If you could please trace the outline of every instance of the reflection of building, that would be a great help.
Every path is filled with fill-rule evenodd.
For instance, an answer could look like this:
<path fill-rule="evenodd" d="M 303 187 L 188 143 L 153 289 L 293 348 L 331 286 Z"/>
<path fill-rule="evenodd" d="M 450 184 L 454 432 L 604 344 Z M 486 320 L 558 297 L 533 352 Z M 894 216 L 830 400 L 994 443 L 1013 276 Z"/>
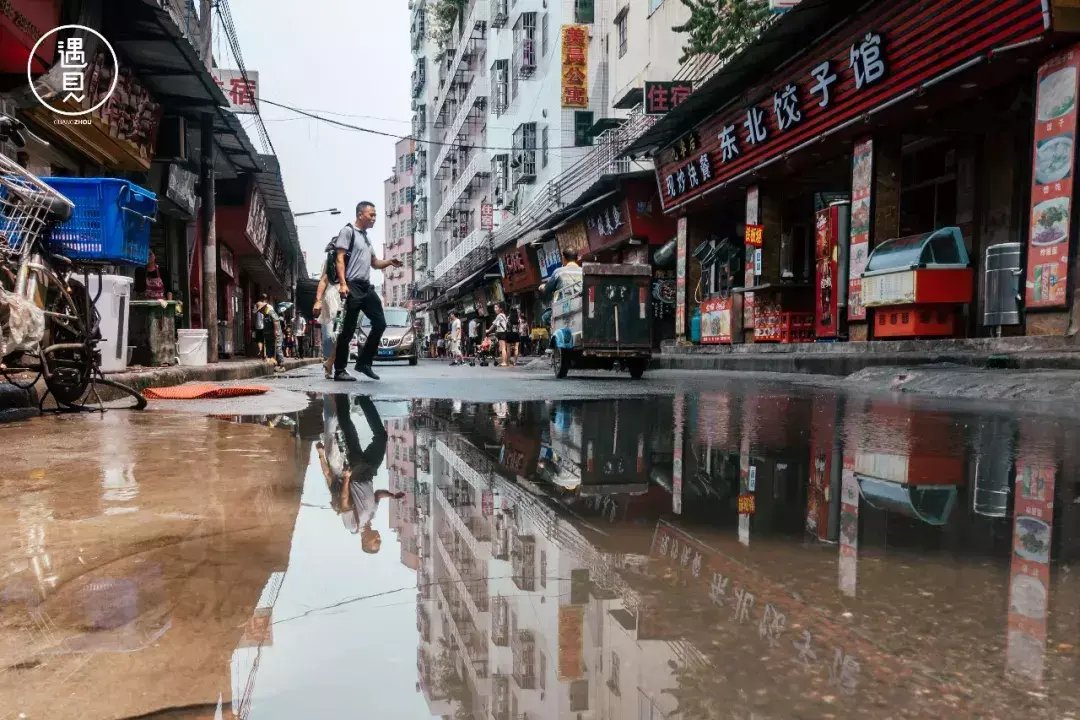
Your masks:
<path fill-rule="evenodd" d="M 388 419 L 385 422 L 388 434 L 386 465 L 388 469 L 390 492 L 405 492 L 405 497 L 391 504 L 390 528 L 397 534 L 400 543 L 402 564 L 414 570 L 419 570 L 419 546 L 416 532 L 418 519 L 417 512 L 417 497 L 418 493 L 416 451 L 416 438 L 408 417 Z"/>

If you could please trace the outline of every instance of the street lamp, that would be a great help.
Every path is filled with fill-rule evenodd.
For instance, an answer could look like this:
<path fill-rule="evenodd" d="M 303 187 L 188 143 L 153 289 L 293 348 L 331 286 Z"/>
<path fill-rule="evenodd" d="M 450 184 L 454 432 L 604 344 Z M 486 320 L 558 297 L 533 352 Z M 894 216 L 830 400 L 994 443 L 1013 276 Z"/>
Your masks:
<path fill-rule="evenodd" d="M 332 208 L 330 209 L 297 213 L 293 213 L 293 218 L 297 217 L 306 216 L 324 213 L 328 213 L 332 215 L 340 215 L 341 211 L 336 208 Z"/>

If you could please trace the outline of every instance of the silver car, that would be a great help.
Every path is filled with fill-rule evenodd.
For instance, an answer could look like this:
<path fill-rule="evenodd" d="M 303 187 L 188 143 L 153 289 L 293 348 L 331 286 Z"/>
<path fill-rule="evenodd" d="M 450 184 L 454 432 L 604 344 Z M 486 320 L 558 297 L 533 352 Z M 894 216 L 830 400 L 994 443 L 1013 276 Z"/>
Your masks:
<path fill-rule="evenodd" d="M 408 309 L 396 307 L 387 307 L 383 309 L 387 326 L 380 343 L 375 359 L 378 362 L 407 360 L 411 366 L 417 365 L 420 354 L 420 341 L 415 326 L 415 318 Z M 371 322 L 364 316 L 357 336 L 350 345 L 350 358 L 354 360 L 358 357 L 358 349 L 366 342 Z"/>

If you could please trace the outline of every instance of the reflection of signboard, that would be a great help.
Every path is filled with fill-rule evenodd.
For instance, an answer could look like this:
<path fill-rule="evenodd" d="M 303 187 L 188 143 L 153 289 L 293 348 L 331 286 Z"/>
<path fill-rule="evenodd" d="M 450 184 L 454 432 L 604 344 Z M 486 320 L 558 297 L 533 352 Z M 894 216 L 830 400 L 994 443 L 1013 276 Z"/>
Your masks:
<path fill-rule="evenodd" d="M 859 484 L 855 472 L 855 458 L 845 457 L 842 476 L 840 532 L 839 587 L 844 594 L 855 598 L 857 585 L 858 523 L 860 496 Z"/>
<path fill-rule="evenodd" d="M 578 109 L 587 109 L 589 104 L 588 79 L 588 58 L 589 28 L 584 25 L 564 25 L 562 29 L 562 91 L 561 95 L 563 108 Z"/>
<path fill-rule="evenodd" d="M 268 647 L 273 645 L 273 638 L 272 631 L 273 627 L 272 618 L 272 608 L 266 607 L 264 608 L 256 608 L 252 616 L 246 624 L 244 633 L 237 648 Z"/>
<path fill-rule="evenodd" d="M 216 83 L 222 90 L 230 102 L 229 109 L 234 113 L 258 114 L 259 87 L 259 72 L 250 70 L 246 71 L 247 78 L 238 70 L 214 68 L 211 71 Z"/>
<path fill-rule="evenodd" d="M 489 231 L 494 229 L 494 218 L 493 205 L 490 203 L 483 203 L 481 206 L 481 218 L 480 229 L 482 230 Z"/>
<path fill-rule="evenodd" d="M 482 514 L 486 517 L 491 517 L 494 513 L 494 496 L 492 491 L 485 491 L 482 495 Z"/>
<path fill-rule="evenodd" d="M 710 298 L 703 301 L 701 305 L 701 344 L 730 344 L 732 340 L 731 331 L 731 302 L 730 298 Z"/>
<path fill-rule="evenodd" d="M 1009 672 L 1041 684 L 1044 670 L 1050 584 L 1050 558 L 1053 524 L 1053 512 L 1056 471 L 1054 467 L 1028 461 L 1022 457 L 1017 461 L 1013 547 L 1010 583 L 1006 661 Z"/>
<path fill-rule="evenodd" d="M 848 316 L 850 320 L 865 320 L 867 316 L 863 300 L 861 275 L 865 271 L 869 255 L 869 247 L 873 160 L 873 142 L 871 137 L 855 144 L 853 157 L 852 204 L 850 243 Z"/>
<path fill-rule="evenodd" d="M 1033 176 L 1025 301 L 1027 307 L 1058 307 L 1066 305 L 1066 295 L 1073 192 L 1073 168 L 1076 156 L 1075 139 L 1077 124 L 1077 77 L 1080 70 L 1080 46 L 1074 46 L 1041 65 L 1039 69 L 1034 140 Z"/>
<path fill-rule="evenodd" d="M 738 496 L 738 513 L 741 515 L 746 515 L 750 516 L 755 514 L 756 508 L 755 496 L 753 493 L 749 493 Z"/>
<path fill-rule="evenodd" d="M 677 230 L 677 269 L 676 292 L 676 324 L 675 329 L 677 338 L 682 339 L 686 334 L 686 275 L 687 253 L 687 220 L 685 216 L 678 219 Z"/>
<path fill-rule="evenodd" d="M 663 115 L 676 107 L 686 100 L 692 92 L 692 84 L 687 81 L 646 81 L 644 91 L 646 115 Z"/>
<path fill-rule="evenodd" d="M 559 650 L 558 673 L 558 678 L 561 682 L 574 681 L 582 678 L 584 673 L 583 658 L 583 642 L 584 606 L 559 606 L 558 645 Z"/>

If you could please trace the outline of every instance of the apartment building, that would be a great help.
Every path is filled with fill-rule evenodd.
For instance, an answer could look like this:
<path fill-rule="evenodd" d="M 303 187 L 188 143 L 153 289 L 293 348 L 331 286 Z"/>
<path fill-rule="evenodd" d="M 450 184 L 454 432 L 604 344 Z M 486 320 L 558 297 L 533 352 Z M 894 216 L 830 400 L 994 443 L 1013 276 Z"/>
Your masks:
<path fill-rule="evenodd" d="M 400 259 L 404 265 L 399 268 L 389 268 L 383 271 L 383 285 L 382 290 L 384 303 L 391 306 L 409 306 L 412 301 L 412 291 L 414 284 L 415 221 L 413 217 L 415 193 L 414 184 L 415 143 L 411 137 L 398 141 L 395 147 L 395 164 L 391 174 L 384 183 L 384 209 L 383 213 L 384 239 L 384 252 L 387 259 Z"/>
<path fill-rule="evenodd" d="M 434 98 L 433 85 L 428 78 L 435 61 L 437 45 L 431 37 L 428 17 L 430 0 L 408 0 L 411 11 L 410 33 L 413 62 L 411 81 L 412 136 L 414 140 L 413 185 L 412 215 L 413 221 L 413 264 L 414 282 L 421 287 L 430 282 L 431 268 L 429 260 L 430 220 L 431 210 L 430 206 L 431 126 L 429 119 L 429 108 Z"/>

